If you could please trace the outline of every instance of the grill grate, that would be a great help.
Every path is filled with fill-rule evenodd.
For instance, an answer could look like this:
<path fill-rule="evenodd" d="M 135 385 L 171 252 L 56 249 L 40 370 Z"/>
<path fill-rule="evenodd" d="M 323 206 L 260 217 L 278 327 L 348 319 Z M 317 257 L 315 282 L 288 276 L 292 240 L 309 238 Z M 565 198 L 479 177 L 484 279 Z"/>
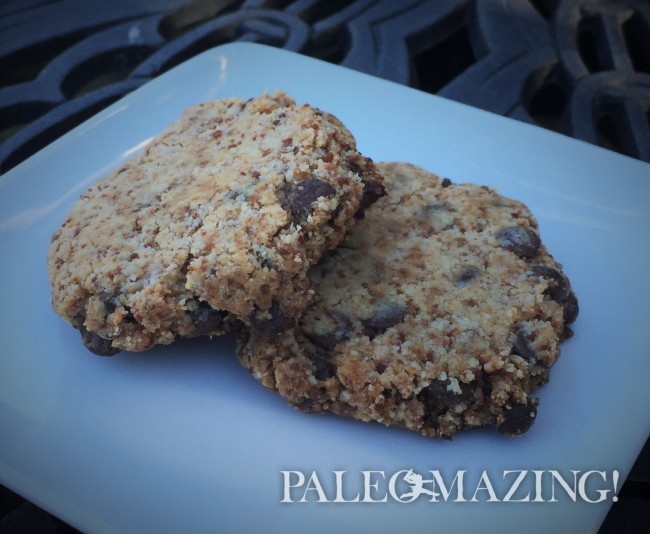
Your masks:
<path fill-rule="evenodd" d="M 494 112 L 535 124 L 650 162 L 650 6 L 645 0 L 403 0 L 397 3 L 390 0 L 163 0 L 156 2 L 122 2 L 109 5 L 81 2 L 8 0 L 0 8 L 0 173 L 8 170 L 90 116 L 152 78 L 207 49 L 226 42 L 252 41 L 292 50 L 369 73 Z"/>

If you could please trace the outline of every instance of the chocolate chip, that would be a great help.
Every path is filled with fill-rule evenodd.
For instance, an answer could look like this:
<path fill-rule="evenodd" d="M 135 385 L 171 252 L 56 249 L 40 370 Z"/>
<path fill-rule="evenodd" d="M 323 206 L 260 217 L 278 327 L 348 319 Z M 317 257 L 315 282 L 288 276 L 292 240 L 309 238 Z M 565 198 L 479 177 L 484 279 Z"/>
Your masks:
<path fill-rule="evenodd" d="M 363 325 L 362 329 L 362 333 L 370 339 L 368 340 L 372 340 L 380 334 L 381 332 L 367 326 Z"/>
<path fill-rule="evenodd" d="M 327 350 L 331 350 L 335 347 L 338 342 L 337 337 L 335 332 L 331 332 L 323 334 L 317 334 L 313 333 L 311 334 L 305 333 L 305 336 L 315 345 L 323 349 Z"/>
<path fill-rule="evenodd" d="M 305 336 L 315 345 L 325 350 L 329 351 L 333 350 L 335 346 L 339 343 L 343 341 L 347 338 L 347 333 L 337 331 L 323 334 L 307 333 L 305 331 Z"/>
<path fill-rule="evenodd" d="M 459 402 L 468 400 L 471 396 L 471 388 L 463 389 L 459 383 L 460 393 L 446 389 L 450 382 L 446 380 L 434 380 L 418 394 L 418 399 L 424 404 L 425 414 L 425 418 L 428 424 L 435 427 L 438 425 L 437 420 L 438 416 L 445 413 L 454 405 Z"/>
<path fill-rule="evenodd" d="M 429 386 L 421 391 L 418 395 L 418 399 L 423 403 L 424 409 L 424 418 L 427 424 L 434 427 L 438 426 L 437 420 L 438 416 L 445 412 L 448 408 L 446 386 L 443 382 L 435 380 Z"/>
<path fill-rule="evenodd" d="M 105 292 L 101 292 L 99 295 L 100 300 L 104 306 L 107 315 L 113 313 L 116 309 L 116 300 L 115 295 Z"/>
<path fill-rule="evenodd" d="M 350 333 L 353 329 L 353 324 L 349 318 L 341 315 L 334 316 L 337 326 L 335 331 L 320 333 L 309 332 L 303 330 L 304 335 L 316 346 L 327 351 L 332 351 L 336 345 L 348 339 Z"/>
<path fill-rule="evenodd" d="M 137 322 L 130 307 L 128 306 L 123 306 L 125 313 L 123 317 L 122 318 L 122 323 L 125 324 L 133 324 L 137 323 Z"/>
<path fill-rule="evenodd" d="M 329 362 L 319 357 L 310 358 L 316 369 L 314 373 L 314 377 L 318 380 L 326 380 L 332 377 L 334 374 L 332 367 Z"/>
<path fill-rule="evenodd" d="M 312 204 L 320 197 L 328 198 L 334 196 L 336 192 L 335 188 L 331 185 L 317 178 L 313 178 L 293 184 L 288 197 L 289 208 L 294 215 L 306 215 L 310 213 Z"/>
<path fill-rule="evenodd" d="M 489 398 L 493 389 L 492 383 L 487 379 L 486 379 L 482 377 L 478 379 L 478 384 L 484 397 Z"/>
<path fill-rule="evenodd" d="M 531 342 L 522 328 L 520 328 L 517 333 L 515 341 L 512 349 L 514 354 L 518 355 L 530 362 L 537 360 L 537 355 L 531 346 Z"/>
<path fill-rule="evenodd" d="M 501 230 L 496 234 L 496 238 L 500 246 L 522 258 L 533 258 L 539 250 L 541 243 L 539 236 L 534 230 L 518 226 L 512 226 Z"/>
<path fill-rule="evenodd" d="M 579 313 L 579 306 L 577 298 L 575 294 L 571 291 L 564 302 L 562 303 L 564 308 L 564 316 L 563 316 L 565 324 L 569 324 L 573 323 L 576 319 Z"/>
<path fill-rule="evenodd" d="M 503 413 L 505 417 L 504 421 L 498 425 L 497 430 L 503 434 L 514 435 L 520 434 L 526 432 L 532 425 L 536 416 L 538 400 L 529 398 L 527 404 L 516 404 L 506 407 Z"/>
<path fill-rule="evenodd" d="M 364 184 L 362 196 L 359 206 L 355 214 L 355 218 L 360 220 L 365 217 L 365 211 L 380 198 L 384 196 L 386 193 L 384 186 L 378 182 L 365 182 Z"/>
<path fill-rule="evenodd" d="M 395 305 L 381 304 L 373 316 L 361 322 L 365 328 L 364 329 L 364 333 L 371 339 L 381 334 L 391 327 L 403 321 L 405 314 L 405 310 L 401 306 Z"/>
<path fill-rule="evenodd" d="M 400 323 L 404 319 L 405 311 L 403 307 L 396 305 L 381 304 L 373 316 L 362 323 L 367 326 L 374 329 L 382 329 L 384 330 L 396 324 Z"/>
<path fill-rule="evenodd" d="M 88 331 L 82 323 L 78 325 L 78 326 L 84 346 L 92 353 L 101 356 L 112 356 L 118 354 L 121 350 L 112 346 L 111 340 L 103 338 L 96 333 Z"/>
<path fill-rule="evenodd" d="M 320 411 L 317 404 L 311 399 L 307 398 L 303 398 L 298 402 L 290 402 L 294 407 L 304 412 L 311 413 Z"/>
<path fill-rule="evenodd" d="M 573 337 L 574 333 L 571 327 L 565 325 L 562 332 L 559 337 L 559 341 L 562 342 Z"/>
<path fill-rule="evenodd" d="M 561 303 L 566 300 L 569 295 L 569 286 L 568 281 L 564 274 L 556 269 L 542 265 L 537 265 L 532 268 L 530 272 L 533 276 L 537 276 L 554 282 L 554 284 L 547 289 L 546 292 L 554 301 Z"/>
<path fill-rule="evenodd" d="M 259 311 L 253 313 L 250 319 L 251 326 L 263 335 L 270 336 L 275 335 L 290 328 L 294 325 L 294 321 L 288 317 L 281 311 L 279 303 L 277 301 L 273 301 L 271 308 L 268 310 L 269 318 L 258 318 Z"/>
<path fill-rule="evenodd" d="M 447 390 L 448 381 L 433 380 L 429 386 L 422 391 L 421 396 L 425 404 L 438 406 L 442 403 L 446 403 L 451 398 L 453 398 L 454 394 Z"/>
<path fill-rule="evenodd" d="M 466 284 L 468 282 L 476 278 L 481 270 L 474 266 L 469 266 L 464 270 L 456 277 L 455 282 L 458 285 Z"/>
<path fill-rule="evenodd" d="M 571 290 L 566 276 L 558 270 L 542 265 L 534 266 L 530 271 L 532 275 L 538 276 L 554 281 L 554 286 L 548 288 L 546 292 L 551 298 L 563 306 L 564 310 L 564 320 L 565 324 L 572 324 L 576 319 L 579 312 L 579 307 L 577 299 L 575 295 Z"/>
<path fill-rule="evenodd" d="M 355 218 L 360 220 L 364 218 L 366 209 L 386 194 L 384 186 L 381 182 L 371 180 L 375 175 L 372 160 L 356 153 L 348 156 L 347 163 L 350 171 L 360 176 L 364 182 L 362 196 L 357 212 L 355 214 Z"/>
<path fill-rule="evenodd" d="M 443 178 L 441 182 L 441 186 L 444 188 L 446 188 L 452 185 L 452 181 L 448 178 Z"/>
<path fill-rule="evenodd" d="M 193 336 L 200 336 L 209 334 L 219 327 L 222 323 L 227 314 L 228 313 L 221 310 L 213 309 L 210 305 L 205 302 L 201 301 L 196 309 L 189 310 L 188 313 L 195 327 Z"/>

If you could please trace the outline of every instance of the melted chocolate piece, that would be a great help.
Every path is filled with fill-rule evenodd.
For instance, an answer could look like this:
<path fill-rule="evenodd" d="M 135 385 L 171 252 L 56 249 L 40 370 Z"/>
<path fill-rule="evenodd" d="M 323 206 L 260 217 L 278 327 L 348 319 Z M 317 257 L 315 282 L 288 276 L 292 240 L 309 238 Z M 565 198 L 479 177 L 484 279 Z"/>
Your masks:
<path fill-rule="evenodd" d="M 372 317 L 362 322 L 364 327 L 364 333 L 371 339 L 381 334 L 391 327 L 403 321 L 405 315 L 405 311 L 403 307 L 396 305 L 390 305 L 382 304 Z"/>
<path fill-rule="evenodd" d="M 579 306 L 578 301 L 576 295 L 572 292 L 570 292 L 566 300 L 562 303 L 564 307 L 564 320 L 565 324 L 569 324 L 573 323 L 576 319 L 579 313 Z"/>
<path fill-rule="evenodd" d="M 534 230 L 518 226 L 513 226 L 501 230 L 496 234 L 496 238 L 500 246 L 522 258 L 528 259 L 532 258 L 538 253 L 541 243 L 539 236 Z"/>
<path fill-rule="evenodd" d="M 275 335 L 290 328 L 294 325 L 294 321 L 288 317 L 281 311 L 279 303 L 277 301 L 273 301 L 272 305 L 268 312 L 271 317 L 262 319 L 258 318 L 258 312 L 254 312 L 250 319 L 251 326 L 263 335 L 270 336 Z"/>
<path fill-rule="evenodd" d="M 503 422 L 497 426 L 497 430 L 503 434 L 516 435 L 526 432 L 532 425 L 535 419 L 537 411 L 537 400 L 529 398 L 527 404 L 516 404 L 505 408 L 504 413 L 505 418 Z"/>
<path fill-rule="evenodd" d="M 568 281 L 564 274 L 556 269 L 542 265 L 538 265 L 533 267 L 530 271 L 532 275 L 550 280 L 555 283 L 547 289 L 546 292 L 552 299 L 559 303 L 561 303 L 566 300 L 569 294 L 569 286 Z"/>
<path fill-rule="evenodd" d="M 332 351 L 336 345 L 348 339 L 350 333 L 353 329 L 352 321 L 347 317 L 338 314 L 335 318 L 337 325 L 337 329 L 334 331 L 322 333 L 307 332 L 303 330 L 303 334 L 316 346 L 327 351 Z"/>
<path fill-rule="evenodd" d="M 358 208 L 354 218 L 361 220 L 365 217 L 365 211 L 380 198 L 384 196 L 386 193 L 384 186 L 378 182 L 365 182 L 364 184 L 362 197 Z"/>
<path fill-rule="evenodd" d="M 311 211 L 311 206 L 318 198 L 323 197 L 328 198 L 334 196 L 336 192 L 333 186 L 317 178 L 313 178 L 293 184 L 288 196 L 288 202 L 290 211 L 295 215 L 308 215 Z"/>
<path fill-rule="evenodd" d="M 530 271 L 532 275 L 539 276 L 553 281 L 554 285 L 548 288 L 545 293 L 549 295 L 552 299 L 562 305 L 564 309 L 564 320 L 565 324 L 572 324 L 576 319 L 579 312 L 579 307 L 577 297 L 570 288 L 568 280 L 564 274 L 557 270 L 543 265 L 534 266 Z"/>
<path fill-rule="evenodd" d="M 455 281 L 456 285 L 462 285 L 476 278 L 480 272 L 478 268 L 473 266 L 469 266 L 462 272 L 456 277 Z"/>
<path fill-rule="evenodd" d="M 335 332 L 331 332 L 323 334 L 308 333 L 304 332 L 305 336 L 315 345 L 325 350 L 330 351 L 339 343 L 348 338 L 348 332 L 338 330 Z"/>
<path fill-rule="evenodd" d="M 195 327 L 195 330 L 192 336 L 199 336 L 206 335 L 218 328 L 222 324 L 224 319 L 227 315 L 227 312 L 214 309 L 205 302 L 201 301 L 195 310 L 187 311 Z"/>
<path fill-rule="evenodd" d="M 78 326 L 84 346 L 91 352 L 96 355 L 103 356 L 113 356 L 121 352 L 121 350 L 112 346 L 111 340 L 103 338 L 97 334 L 89 331 L 82 324 Z"/>
<path fill-rule="evenodd" d="M 326 380 L 334 376 L 334 372 L 329 362 L 322 358 L 317 357 L 310 358 L 316 369 L 314 373 L 314 377 L 318 380 Z"/>
<path fill-rule="evenodd" d="M 116 309 L 116 299 L 114 295 L 104 292 L 103 292 L 98 295 L 103 305 L 107 315 L 113 313 Z"/>
<path fill-rule="evenodd" d="M 382 329 L 384 330 L 400 322 L 404 319 L 405 311 L 401 306 L 391 305 L 381 305 L 373 316 L 365 321 L 364 324 L 369 327 L 375 329 Z"/>
<path fill-rule="evenodd" d="M 531 342 L 522 328 L 520 328 L 517 332 L 515 341 L 513 347 L 513 353 L 518 355 L 530 362 L 534 362 L 537 358 L 537 353 L 532 349 Z"/>
<path fill-rule="evenodd" d="M 471 395 L 471 390 L 461 388 L 461 393 L 458 394 L 448 389 L 449 381 L 433 380 L 429 386 L 421 391 L 418 395 L 418 399 L 424 404 L 425 414 L 425 419 L 429 425 L 433 426 L 434 428 L 438 426 L 437 417 L 446 412 L 455 404 L 460 401 L 465 401 L 469 399 Z"/>

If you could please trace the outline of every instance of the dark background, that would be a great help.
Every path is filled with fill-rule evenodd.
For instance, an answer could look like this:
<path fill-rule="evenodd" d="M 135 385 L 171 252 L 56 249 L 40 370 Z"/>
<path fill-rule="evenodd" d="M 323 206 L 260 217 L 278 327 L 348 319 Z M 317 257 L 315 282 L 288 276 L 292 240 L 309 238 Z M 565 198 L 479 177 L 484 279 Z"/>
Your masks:
<path fill-rule="evenodd" d="M 139 86 L 197 54 L 215 46 L 234 41 L 256 42 L 287 49 L 408 85 L 424 91 L 547 128 L 650 163 L 650 1 L 644 0 L 141 0 L 1 0 L 0 5 L 0 174 L 4 173 L 85 120 Z M 650 447 L 647 443 L 599 532 L 650 532 Z M 75 532 L 70 527 L 0 485 L 0 532 Z"/>

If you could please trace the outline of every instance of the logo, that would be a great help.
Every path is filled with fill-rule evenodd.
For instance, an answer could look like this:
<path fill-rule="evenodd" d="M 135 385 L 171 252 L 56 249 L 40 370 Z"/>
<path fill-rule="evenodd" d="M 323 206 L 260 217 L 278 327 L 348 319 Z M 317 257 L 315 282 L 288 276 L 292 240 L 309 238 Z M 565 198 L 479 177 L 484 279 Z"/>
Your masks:
<path fill-rule="evenodd" d="M 487 470 L 474 474 L 466 470 L 458 470 L 451 476 L 446 476 L 439 470 L 428 470 L 425 476 L 411 468 L 390 474 L 380 470 L 364 470 L 354 474 L 341 470 L 335 470 L 323 475 L 313 471 L 307 474 L 298 470 L 281 471 L 282 479 L 282 503 L 384 503 L 390 501 L 406 504 L 419 500 L 425 500 L 431 503 L 450 502 L 469 502 L 550 503 L 568 499 L 573 502 L 600 503 L 611 497 L 614 502 L 618 501 L 616 494 L 618 487 L 619 473 L 616 469 L 609 473 L 603 470 L 570 470 L 563 472 L 556 470 L 506 470 L 499 474 L 490 474 Z"/>
<path fill-rule="evenodd" d="M 424 483 L 435 483 L 435 479 L 429 480 L 424 480 L 422 476 L 411 469 L 403 476 L 404 481 L 408 483 L 411 487 L 410 491 L 400 496 L 400 500 L 408 497 L 414 500 L 424 494 L 436 497 L 436 493 L 432 490 L 424 488 Z"/>

